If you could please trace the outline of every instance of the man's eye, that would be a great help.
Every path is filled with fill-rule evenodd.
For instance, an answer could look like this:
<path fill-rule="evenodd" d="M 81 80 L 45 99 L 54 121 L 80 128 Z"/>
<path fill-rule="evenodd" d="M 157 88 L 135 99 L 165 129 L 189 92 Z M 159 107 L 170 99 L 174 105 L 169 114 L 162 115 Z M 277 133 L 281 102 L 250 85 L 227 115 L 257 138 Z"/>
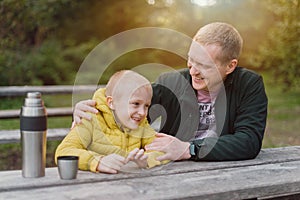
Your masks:
<path fill-rule="evenodd" d="M 133 102 L 132 104 L 136 106 L 140 105 L 139 104 L 138 102 Z"/>

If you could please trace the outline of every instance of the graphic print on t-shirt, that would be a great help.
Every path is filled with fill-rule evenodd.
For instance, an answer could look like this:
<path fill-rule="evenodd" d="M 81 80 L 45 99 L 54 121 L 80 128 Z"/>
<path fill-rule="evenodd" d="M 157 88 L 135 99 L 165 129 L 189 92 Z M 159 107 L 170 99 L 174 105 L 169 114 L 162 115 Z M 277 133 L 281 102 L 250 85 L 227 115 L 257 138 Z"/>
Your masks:
<path fill-rule="evenodd" d="M 195 139 L 199 139 L 204 138 L 210 136 L 216 136 L 215 132 L 216 130 L 216 125 L 214 109 L 214 105 L 212 102 L 204 103 L 200 102 L 198 103 L 199 107 L 199 112 L 200 118 L 199 122 L 198 129 L 196 132 Z"/>

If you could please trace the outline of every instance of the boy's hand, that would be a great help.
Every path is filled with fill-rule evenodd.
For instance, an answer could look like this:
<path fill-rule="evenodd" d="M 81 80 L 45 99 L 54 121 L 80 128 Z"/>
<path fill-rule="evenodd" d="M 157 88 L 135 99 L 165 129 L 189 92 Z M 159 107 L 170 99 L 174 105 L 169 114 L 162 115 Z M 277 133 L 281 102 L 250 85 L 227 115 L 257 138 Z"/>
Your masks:
<path fill-rule="evenodd" d="M 136 163 L 140 168 L 146 168 L 148 164 L 147 161 L 148 156 L 144 154 L 144 151 L 145 150 L 136 148 L 130 152 L 126 159 L 126 163 L 130 161 L 132 161 Z"/>
<path fill-rule="evenodd" d="M 126 159 L 123 157 L 117 154 L 111 154 L 106 156 L 101 159 L 99 164 L 97 168 L 98 171 L 100 172 L 114 174 L 118 173 L 122 166 L 126 164 Z"/>

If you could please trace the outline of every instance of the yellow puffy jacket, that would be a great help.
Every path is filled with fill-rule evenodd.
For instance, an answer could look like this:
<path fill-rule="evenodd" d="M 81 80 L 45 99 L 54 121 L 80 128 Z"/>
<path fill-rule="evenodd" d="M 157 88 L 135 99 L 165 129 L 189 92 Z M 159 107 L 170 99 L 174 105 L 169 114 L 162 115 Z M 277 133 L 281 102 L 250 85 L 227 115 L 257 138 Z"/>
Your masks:
<path fill-rule="evenodd" d="M 125 157 L 127 156 L 129 152 L 136 148 L 144 148 L 144 146 L 152 142 L 155 137 L 155 131 L 151 128 L 146 119 L 141 123 L 138 129 L 124 132 L 120 130 L 113 117 L 112 112 L 106 103 L 105 88 L 100 88 L 95 93 L 93 99 L 97 102 L 96 107 L 99 111 L 98 114 L 92 114 L 92 120 L 90 121 L 83 119 L 81 124 L 77 125 L 73 128 L 71 130 L 56 149 L 55 160 L 57 163 L 57 157 L 65 155 L 74 155 L 79 156 L 79 169 L 84 170 L 89 170 L 93 172 L 97 172 L 97 168 L 100 159 L 104 156 L 115 153 Z M 162 154 L 162 152 L 151 151 L 145 153 L 149 156 L 147 160 L 149 168 L 162 164 L 154 158 Z"/>

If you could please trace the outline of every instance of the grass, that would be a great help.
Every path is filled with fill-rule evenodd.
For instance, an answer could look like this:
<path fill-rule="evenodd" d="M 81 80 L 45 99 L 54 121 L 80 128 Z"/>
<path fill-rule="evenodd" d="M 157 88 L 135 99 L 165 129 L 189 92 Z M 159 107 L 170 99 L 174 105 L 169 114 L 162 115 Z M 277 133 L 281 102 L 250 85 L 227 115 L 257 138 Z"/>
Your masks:
<path fill-rule="evenodd" d="M 271 82 L 271 77 L 267 74 L 263 74 L 265 81 L 267 95 L 269 100 L 268 113 L 267 125 L 264 138 L 263 145 L 264 148 L 279 147 L 289 146 L 300 145 L 300 137 L 299 133 L 300 127 L 300 88 L 296 88 L 290 91 L 284 91 L 280 85 L 276 85 L 274 86 Z"/>
<path fill-rule="evenodd" d="M 263 75 L 265 83 L 267 95 L 269 100 L 267 125 L 263 144 L 263 148 L 268 148 L 289 146 L 300 145 L 300 136 L 299 132 L 300 128 L 300 90 L 299 88 L 289 91 L 283 91 L 280 85 L 274 85 L 271 83 L 272 77 L 264 73 Z M 0 144 L 0 170 L 4 170 L 21 169 L 21 144 Z M 72 106 L 72 95 L 42 95 L 46 107 L 65 107 Z M 48 128 L 65 128 L 71 126 L 72 117 L 62 117 L 52 118 L 48 117 Z M 23 103 L 23 97 L 19 98 L 3 98 L 1 99 L 0 109 L 20 109 Z M 48 167 L 55 166 L 53 156 L 56 148 L 60 141 L 47 141 L 47 161 L 46 166 Z M 0 130 L 9 129 L 19 129 L 19 119 L 11 119 L 9 120 L 0 120 Z M 82 99 L 91 98 L 87 96 L 86 97 L 82 97 Z"/>
<path fill-rule="evenodd" d="M 3 170 L 21 170 L 22 168 L 22 148 L 20 143 L 14 143 L 10 144 L 1 144 L 0 147 L 0 153 L 1 151 L 0 158 L 0 171 Z M 52 167 L 56 166 L 54 160 L 54 154 L 56 149 L 60 142 L 61 141 L 47 141 L 46 160 L 46 167 Z"/>

